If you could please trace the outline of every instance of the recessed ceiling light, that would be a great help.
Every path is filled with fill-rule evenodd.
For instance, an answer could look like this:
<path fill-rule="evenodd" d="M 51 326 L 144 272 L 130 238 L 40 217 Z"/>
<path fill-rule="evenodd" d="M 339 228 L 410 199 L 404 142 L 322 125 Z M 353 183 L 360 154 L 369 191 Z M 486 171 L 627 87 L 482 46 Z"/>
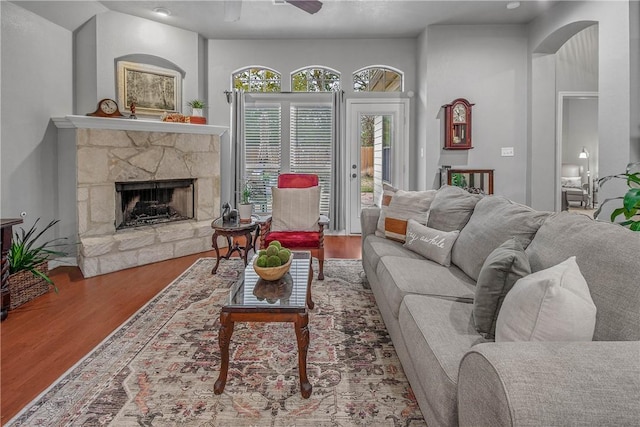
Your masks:
<path fill-rule="evenodd" d="M 153 9 L 153 12 L 161 16 L 167 17 L 171 15 L 171 11 L 165 8 L 159 7 L 157 7 Z"/>
<path fill-rule="evenodd" d="M 515 9 L 521 6 L 519 1 L 513 1 L 508 3 L 507 2 L 506 8 L 512 10 L 510 9 Z"/>

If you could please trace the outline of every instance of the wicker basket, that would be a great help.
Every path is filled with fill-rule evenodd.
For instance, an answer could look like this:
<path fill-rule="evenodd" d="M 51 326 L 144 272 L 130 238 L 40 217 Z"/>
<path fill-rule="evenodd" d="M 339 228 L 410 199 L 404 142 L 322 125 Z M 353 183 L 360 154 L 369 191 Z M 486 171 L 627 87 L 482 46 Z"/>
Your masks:
<path fill-rule="evenodd" d="M 284 276 L 288 272 L 292 262 L 293 256 L 290 256 L 289 260 L 284 264 L 280 266 L 276 267 L 259 267 L 256 265 L 257 261 L 257 256 L 254 261 L 253 266 L 255 271 L 263 280 L 272 281 L 278 280 Z"/>
<path fill-rule="evenodd" d="M 14 309 L 25 303 L 42 295 L 48 292 L 50 286 L 48 282 L 41 278 L 36 276 L 31 271 L 20 271 L 9 276 L 9 287 L 11 303 L 10 304 L 10 310 Z M 44 274 L 48 274 L 48 263 L 44 262 L 37 266 L 36 269 Z"/>

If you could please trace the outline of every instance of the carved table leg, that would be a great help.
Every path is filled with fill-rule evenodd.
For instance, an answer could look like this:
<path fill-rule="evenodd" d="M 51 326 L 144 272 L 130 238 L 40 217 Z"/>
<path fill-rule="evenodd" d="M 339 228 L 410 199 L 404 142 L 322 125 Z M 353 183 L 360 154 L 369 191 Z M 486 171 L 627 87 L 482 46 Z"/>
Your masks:
<path fill-rule="evenodd" d="M 220 316 L 219 343 L 221 354 L 221 364 L 219 376 L 214 385 L 214 394 L 221 394 L 224 390 L 227 379 L 229 360 L 229 346 L 234 327 L 234 323 L 231 319 L 229 313 L 223 311 Z"/>
<path fill-rule="evenodd" d="M 309 345 L 308 313 L 300 313 L 295 320 L 295 329 L 298 347 L 298 358 L 301 394 L 304 399 L 309 398 L 312 392 L 312 385 L 309 383 L 307 375 L 306 366 L 307 353 Z"/>
<path fill-rule="evenodd" d="M 212 270 L 211 274 L 216 274 L 220 261 L 220 254 L 217 241 L 218 235 L 217 233 L 214 233 L 212 237 L 212 245 L 215 250 L 216 254 L 216 263 Z"/>
<path fill-rule="evenodd" d="M 243 251 L 243 255 L 244 265 L 246 266 L 248 262 L 248 253 L 249 251 L 252 247 L 252 239 L 251 230 L 247 230 L 247 232 L 244 236 L 246 241 L 245 246 Z"/>

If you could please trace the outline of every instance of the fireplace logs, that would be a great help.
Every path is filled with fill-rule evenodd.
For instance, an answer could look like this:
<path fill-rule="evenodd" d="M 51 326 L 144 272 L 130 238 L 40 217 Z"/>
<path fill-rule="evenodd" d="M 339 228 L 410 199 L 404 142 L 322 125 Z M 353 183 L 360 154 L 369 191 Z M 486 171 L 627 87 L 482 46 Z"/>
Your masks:
<path fill-rule="evenodd" d="M 194 184 L 193 180 L 172 180 L 170 181 L 156 181 L 121 183 L 116 183 L 116 192 L 118 199 L 116 217 L 116 228 L 121 229 L 189 219 L 193 219 L 194 205 L 193 188 Z"/>

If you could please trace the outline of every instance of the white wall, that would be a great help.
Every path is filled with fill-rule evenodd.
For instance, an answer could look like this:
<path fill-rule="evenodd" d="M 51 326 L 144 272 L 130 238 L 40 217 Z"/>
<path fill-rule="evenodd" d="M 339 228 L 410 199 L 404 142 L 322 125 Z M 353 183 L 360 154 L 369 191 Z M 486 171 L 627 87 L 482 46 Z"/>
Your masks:
<path fill-rule="evenodd" d="M 631 135 L 630 152 L 630 162 L 640 162 L 640 1 L 634 0 L 630 2 L 630 10 L 629 14 L 630 20 L 630 57 L 631 63 L 630 67 L 631 85 L 631 116 L 630 131 Z"/>
<path fill-rule="evenodd" d="M 548 165 L 555 157 L 555 104 L 556 92 L 550 93 L 549 79 L 555 80 L 554 70 L 540 65 L 541 58 L 549 59 L 565 41 L 576 32 L 566 32 L 578 23 L 598 24 L 598 87 L 599 97 L 598 120 L 599 142 L 599 175 L 604 176 L 620 172 L 628 162 L 630 155 L 630 108 L 619 108 L 630 105 L 630 63 L 629 2 L 564 2 L 556 5 L 546 14 L 532 23 L 530 27 L 529 46 L 532 53 L 532 70 L 531 91 L 534 97 L 532 107 L 531 133 L 529 141 L 531 154 L 530 183 L 531 206 L 538 209 L 554 210 L 554 174 Z M 612 184 L 598 195 L 601 200 L 619 191 Z"/>
<path fill-rule="evenodd" d="M 50 121 L 50 117 L 68 114 L 72 111 L 72 33 L 10 2 L 1 2 L 1 103 L 2 114 L 1 121 L 1 214 L 3 218 L 19 216 L 22 211 L 27 212 L 24 225 L 28 227 L 40 216 L 42 226 L 57 217 L 58 200 L 57 183 L 57 151 L 56 146 L 57 130 Z"/>
<path fill-rule="evenodd" d="M 443 165 L 465 168 L 495 169 L 495 181 L 494 192 L 519 202 L 525 202 L 527 83 L 527 40 L 525 28 L 521 26 L 477 26 L 430 26 L 427 31 L 427 41 L 420 47 L 426 50 L 426 70 L 420 69 L 421 78 L 426 78 L 426 115 L 417 122 L 426 129 L 426 158 L 424 162 L 426 188 L 438 188 L 438 168 Z M 470 150 L 443 150 L 443 128 L 442 105 L 450 102 L 457 98 L 465 98 L 475 105 L 472 111 L 472 140 L 474 148 Z M 514 147 L 515 157 L 501 157 L 501 147 Z"/>

